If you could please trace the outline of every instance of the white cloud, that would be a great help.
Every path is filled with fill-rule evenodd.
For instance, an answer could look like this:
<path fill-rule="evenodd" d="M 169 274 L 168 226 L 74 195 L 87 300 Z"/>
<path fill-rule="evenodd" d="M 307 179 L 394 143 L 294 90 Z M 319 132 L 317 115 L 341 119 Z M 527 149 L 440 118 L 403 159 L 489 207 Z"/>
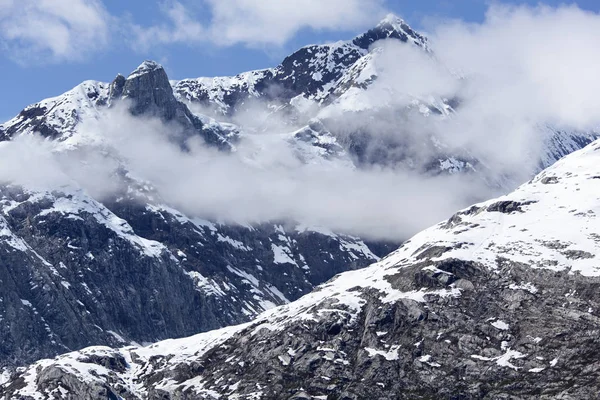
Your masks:
<path fill-rule="evenodd" d="M 304 0 L 287 1 L 275 0 L 203 0 L 204 5 L 210 12 L 209 22 L 204 24 L 194 17 L 192 12 L 181 3 L 176 1 L 170 2 L 163 10 L 169 22 L 151 27 L 133 26 L 137 44 L 146 48 L 152 44 L 161 43 L 165 44 L 176 43 L 211 43 L 222 46 L 241 44 L 249 46 L 283 45 L 303 29 L 338 31 L 368 26 L 384 13 L 383 5 L 384 0 Z"/>
<path fill-rule="evenodd" d="M 174 2 L 169 5 L 163 5 L 162 10 L 169 22 L 150 27 L 143 27 L 138 25 L 132 24 L 132 28 L 134 36 L 134 45 L 146 49 L 158 43 L 164 44 L 181 43 L 193 43 L 207 40 L 209 35 L 206 29 L 202 24 L 191 17 L 191 13 L 180 2 Z"/>
<path fill-rule="evenodd" d="M 21 63 L 39 63 L 83 60 L 91 54 L 105 47 L 109 41 L 109 32 L 110 16 L 100 0 L 0 0 L 0 44 L 3 48 L 4 54 Z"/>
<path fill-rule="evenodd" d="M 291 1 L 269 0 L 206 0 L 212 9 L 213 18 L 211 28 L 214 40 L 220 44 L 228 45 L 236 43 L 251 44 L 269 44 L 282 45 L 303 28 L 309 28 L 317 30 L 343 30 L 366 26 L 382 12 L 382 0 L 301 0 Z"/>
<path fill-rule="evenodd" d="M 433 31 L 431 42 L 437 58 L 452 71 L 460 71 L 464 78 L 457 94 L 463 103 L 446 132 L 456 145 L 479 151 L 485 159 L 500 161 L 505 165 L 521 166 L 536 163 L 532 156 L 540 155 L 540 126 L 548 125 L 567 130 L 592 130 L 600 125 L 600 82 L 595 67 L 600 64 L 600 50 L 596 39 L 600 34 L 600 15 L 582 10 L 574 6 L 546 7 L 513 7 L 496 5 L 489 9 L 484 22 L 480 24 L 450 23 L 437 26 Z"/>
<path fill-rule="evenodd" d="M 493 103 L 500 105 L 507 118 L 513 115 L 526 116 L 533 120 L 566 124 L 580 128 L 589 128 L 590 123 L 597 123 L 599 108 L 598 93 L 600 86 L 596 66 L 600 64 L 600 49 L 597 44 L 597 38 L 600 34 L 600 14 L 580 10 L 577 6 L 563 6 L 555 8 L 546 6 L 530 7 L 513 7 L 496 5 L 489 9 L 484 23 L 475 25 L 452 23 L 438 26 L 432 38 L 436 55 L 453 70 L 460 71 L 467 77 L 465 95 L 475 98 L 480 107 L 489 107 Z"/>
<path fill-rule="evenodd" d="M 600 64 L 600 48 L 596 43 L 600 30 L 600 15 L 571 6 L 551 7 L 514 7 L 495 5 L 489 9 L 483 23 L 471 24 L 460 21 L 439 22 L 429 28 L 429 44 L 434 52 L 429 55 L 417 48 L 393 41 L 382 43 L 382 52 L 376 52 L 372 65 L 379 76 L 367 91 L 351 91 L 338 108 L 363 109 L 389 107 L 400 111 L 415 98 L 427 103 L 432 98 L 456 98 L 461 103 L 449 118 L 422 118 L 419 113 L 407 117 L 402 113 L 383 115 L 364 126 L 365 117 L 350 118 L 339 114 L 339 110 L 332 106 L 321 115 L 332 116 L 335 124 L 344 124 L 344 130 L 363 129 L 378 134 L 394 135 L 405 145 L 418 149 L 423 137 L 435 136 L 450 151 L 469 155 L 479 160 L 497 177 L 506 176 L 516 183 L 527 179 L 540 167 L 540 161 L 549 162 L 544 144 L 551 132 L 550 128 L 569 132 L 598 130 L 600 126 L 600 82 L 595 67 Z"/>
<path fill-rule="evenodd" d="M 124 107 L 114 107 L 98 120 L 90 120 L 81 126 L 78 135 L 102 139 L 103 152 L 91 147 L 55 152 L 62 145 L 28 135 L 19 137 L 12 141 L 0 143 L 0 183 L 13 182 L 32 189 L 50 190 L 67 187 L 82 188 L 99 200 L 114 194 L 120 184 L 114 173 L 120 159 L 134 177 L 151 183 L 159 192 L 161 200 L 191 216 L 243 223 L 289 220 L 310 226 L 323 226 L 333 230 L 377 238 L 404 239 L 416 231 L 444 218 L 469 201 L 468 196 L 478 192 L 478 184 L 467 177 L 427 177 L 406 171 L 376 168 L 361 170 L 300 162 L 283 139 L 269 140 L 262 148 L 256 164 L 248 161 L 246 156 L 257 151 L 250 142 L 243 140 L 235 153 L 228 154 L 205 147 L 197 137 L 188 139 L 186 152 L 176 141 L 177 133 L 173 126 L 150 118 L 132 117 Z"/>

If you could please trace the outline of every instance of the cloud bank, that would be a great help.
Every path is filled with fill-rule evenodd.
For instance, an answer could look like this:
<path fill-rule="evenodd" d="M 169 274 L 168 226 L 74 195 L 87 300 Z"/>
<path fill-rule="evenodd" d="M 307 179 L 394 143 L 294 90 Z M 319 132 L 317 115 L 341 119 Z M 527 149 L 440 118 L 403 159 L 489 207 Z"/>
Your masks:
<path fill-rule="evenodd" d="M 539 127 L 551 125 L 557 129 L 588 131 L 600 127 L 600 98 L 596 95 L 600 89 L 600 82 L 595 71 L 600 62 L 600 50 L 595 39 L 600 32 L 600 14 L 580 10 L 577 6 L 546 7 L 516 7 L 495 5 L 490 8 L 483 24 L 468 24 L 457 22 L 443 23 L 435 28 L 431 40 L 435 55 L 448 69 L 463 76 L 456 96 L 464 102 L 453 120 L 448 134 L 456 145 L 481 150 L 487 158 L 499 160 L 499 154 L 507 164 L 526 162 L 526 156 L 539 154 Z"/>
<path fill-rule="evenodd" d="M 97 142 L 93 147 L 84 146 L 66 151 L 58 144 L 46 141 L 36 136 L 21 136 L 10 142 L 0 143 L 0 182 L 14 182 L 36 190 L 70 190 L 81 188 L 100 201 L 124 189 L 115 172 L 120 165 L 125 165 L 131 176 L 140 182 L 150 182 L 165 203 L 180 210 L 188 215 L 222 221 L 251 224 L 269 221 L 290 221 L 307 226 L 316 226 L 371 238 L 404 239 L 411 233 L 446 216 L 462 205 L 471 201 L 470 196 L 481 190 L 477 180 L 464 177 L 426 177 L 406 171 L 381 168 L 359 169 L 307 164 L 300 162 L 290 147 L 281 141 L 273 141 L 257 155 L 251 142 L 242 141 L 238 152 L 226 154 L 208 147 L 196 136 L 186 142 L 187 151 L 182 151 L 177 130 L 157 120 L 131 117 L 124 108 L 109 110 L 105 117 L 82 125 L 79 134 L 85 143 Z M 103 151 L 94 146 L 101 144 Z M 247 157 L 254 157 L 255 163 Z"/>
<path fill-rule="evenodd" d="M 416 148 L 433 135 L 451 153 L 466 154 L 479 160 L 498 177 L 512 177 L 515 182 L 525 181 L 542 165 L 550 161 L 546 146 L 557 131 L 589 133 L 600 128 L 600 82 L 595 71 L 600 62 L 600 48 L 594 42 L 600 31 L 600 15 L 582 10 L 574 6 L 548 7 L 505 6 L 495 5 L 488 10 L 485 20 L 479 24 L 469 24 L 459 21 L 442 21 L 429 27 L 429 44 L 433 53 L 428 54 L 415 47 L 392 41 L 384 42 L 373 56 L 373 65 L 378 77 L 366 91 L 350 91 L 335 105 L 322 112 L 322 116 L 330 119 L 334 129 L 348 130 L 358 126 L 371 133 L 374 137 L 391 134 Z M 423 118 L 418 112 L 407 114 L 394 111 L 413 106 L 415 99 L 422 104 L 440 104 L 443 99 L 450 99 L 456 111 L 448 116 Z M 365 119 L 371 109 L 389 110 L 377 118 Z M 345 113 L 348 109 L 357 110 L 354 114 Z"/>
<path fill-rule="evenodd" d="M 333 164 L 305 164 L 299 161 L 283 135 L 287 121 L 275 121 L 268 130 L 242 140 L 237 153 L 227 155 L 208 148 L 197 138 L 187 142 L 188 151 L 182 151 L 175 128 L 155 120 L 132 118 L 124 110 L 112 109 L 104 117 L 82 124 L 78 135 L 102 141 L 105 154 L 85 147 L 72 152 L 53 152 L 54 144 L 28 136 L 0 145 L 0 180 L 39 186 L 82 186 L 98 199 L 116 192 L 114 171 L 122 161 L 136 178 L 152 182 L 166 203 L 190 215 L 227 221 L 256 222 L 287 218 L 306 225 L 316 225 L 373 238 L 403 239 L 477 200 L 496 195 L 495 183 L 514 178 L 505 188 L 530 178 L 544 156 L 542 143 L 548 138 L 548 125 L 569 131 L 593 129 L 600 124 L 600 83 L 594 71 L 600 63 L 600 49 L 594 41 L 600 30 L 600 16 L 574 7 L 491 7 L 483 24 L 445 22 L 430 28 L 432 53 L 427 55 L 414 46 L 386 42 L 374 61 L 378 77 L 367 91 L 352 91 L 344 101 L 359 111 L 328 115 L 326 124 L 337 133 L 355 130 L 367 132 L 375 139 L 389 138 L 397 147 L 381 146 L 383 156 L 411 155 L 412 160 L 393 167 L 335 168 Z M 433 137 L 442 144 L 440 152 L 468 155 L 480 161 L 477 173 L 430 176 L 414 166 L 437 155 L 427 143 Z M 423 116 L 419 111 L 405 112 L 415 99 L 425 104 L 445 98 L 455 99 L 456 111 L 447 116 Z M 249 116 L 239 115 L 235 120 L 242 122 Z"/>

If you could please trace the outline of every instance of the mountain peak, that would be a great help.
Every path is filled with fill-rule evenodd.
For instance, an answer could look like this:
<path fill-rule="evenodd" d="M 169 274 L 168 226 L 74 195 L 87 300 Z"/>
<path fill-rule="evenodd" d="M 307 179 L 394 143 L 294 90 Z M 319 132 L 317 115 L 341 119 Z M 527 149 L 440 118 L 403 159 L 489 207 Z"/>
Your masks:
<path fill-rule="evenodd" d="M 397 26 L 401 27 L 402 25 L 406 25 L 405 21 L 394 13 L 388 13 L 378 24 L 377 26 L 381 26 L 388 25 Z"/>
<path fill-rule="evenodd" d="M 163 70 L 163 67 L 159 64 L 154 61 L 150 60 L 146 60 L 141 64 L 129 75 L 127 79 L 131 79 L 148 73 L 160 70 Z"/>
<path fill-rule="evenodd" d="M 411 42 L 423 48 L 427 48 L 427 38 L 418 33 L 409 26 L 403 19 L 392 13 L 386 15 L 386 17 L 379 22 L 377 26 L 365 33 L 356 37 L 353 41 L 354 44 L 364 49 L 368 49 L 370 45 L 380 40 L 389 39 L 397 39 L 406 42 Z"/>

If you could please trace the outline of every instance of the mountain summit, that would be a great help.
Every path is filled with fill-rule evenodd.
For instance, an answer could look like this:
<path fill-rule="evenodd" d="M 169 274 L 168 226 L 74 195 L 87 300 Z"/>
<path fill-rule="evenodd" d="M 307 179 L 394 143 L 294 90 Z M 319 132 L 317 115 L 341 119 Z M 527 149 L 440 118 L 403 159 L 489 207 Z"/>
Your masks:
<path fill-rule="evenodd" d="M 372 44 L 380 40 L 391 39 L 397 39 L 405 42 L 409 41 L 418 46 L 425 48 L 427 47 L 427 38 L 413 30 L 403 19 L 393 14 L 388 14 L 384 19 L 380 21 L 378 25 L 365 33 L 358 36 L 352 41 L 354 44 L 364 49 L 368 49 Z"/>

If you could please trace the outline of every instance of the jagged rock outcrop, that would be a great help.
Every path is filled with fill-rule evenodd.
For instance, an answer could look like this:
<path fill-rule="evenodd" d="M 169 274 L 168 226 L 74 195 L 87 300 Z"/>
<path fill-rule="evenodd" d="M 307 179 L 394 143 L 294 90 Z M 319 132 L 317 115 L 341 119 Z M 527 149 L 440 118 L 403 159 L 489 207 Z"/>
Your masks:
<path fill-rule="evenodd" d="M 369 53 L 370 46 L 385 39 L 399 40 L 427 49 L 427 39 L 413 30 L 401 19 L 393 15 L 389 15 L 374 28 L 350 41 L 342 41 L 330 44 L 314 45 L 305 46 L 288 56 L 276 68 L 246 72 L 233 77 L 225 77 L 186 79 L 176 82 L 174 86 L 174 91 L 178 98 L 193 103 L 197 103 L 210 108 L 215 107 L 222 114 L 231 115 L 255 98 L 281 105 L 286 104 L 298 96 L 319 101 L 325 99 L 337 86 L 340 79 L 358 62 Z"/>
<path fill-rule="evenodd" d="M 125 100 L 132 115 L 147 118 L 155 117 L 167 123 L 172 123 L 172 129 L 183 133 L 185 137 L 197 135 L 203 138 L 206 143 L 221 150 L 231 150 L 238 138 L 238 131 L 215 124 L 205 126 L 200 117 L 193 114 L 186 105 L 176 99 L 166 73 L 162 66 L 152 61 L 145 61 L 126 78 L 119 74 L 111 84 L 93 81 L 84 82 L 65 94 L 28 106 L 18 116 L 3 124 L 1 139 L 9 140 L 17 135 L 35 133 L 52 140 L 65 141 L 76 133 L 82 122 L 101 118 L 100 114 L 108 107 L 117 105 L 120 101 Z"/>
<path fill-rule="evenodd" d="M 188 137 L 199 133 L 208 144 L 216 146 L 222 150 L 230 150 L 236 136 L 226 135 L 214 128 L 206 128 L 199 117 L 190 112 L 187 106 L 176 99 L 167 75 L 163 67 L 155 62 L 146 60 L 124 80 L 122 76 L 118 75 L 111 85 L 111 91 L 109 100 L 111 104 L 116 104 L 119 99 L 126 100 L 130 103 L 129 110 L 133 116 L 157 117 L 166 122 L 175 122 L 177 127 L 183 130 L 184 134 Z"/>
<path fill-rule="evenodd" d="M 599 141 L 564 159 L 509 195 L 460 211 L 448 220 L 418 234 L 383 260 L 365 269 L 343 273 L 297 301 L 262 314 L 251 323 L 143 347 L 110 348 L 94 347 L 37 363 L 8 377 L 0 392 L 6 396 L 27 399 L 42 395 L 48 398 L 207 399 L 233 398 L 260 399 L 368 398 L 389 399 L 594 399 L 600 390 L 599 348 L 600 270 L 596 259 L 600 248 L 597 219 L 600 145 Z"/>

